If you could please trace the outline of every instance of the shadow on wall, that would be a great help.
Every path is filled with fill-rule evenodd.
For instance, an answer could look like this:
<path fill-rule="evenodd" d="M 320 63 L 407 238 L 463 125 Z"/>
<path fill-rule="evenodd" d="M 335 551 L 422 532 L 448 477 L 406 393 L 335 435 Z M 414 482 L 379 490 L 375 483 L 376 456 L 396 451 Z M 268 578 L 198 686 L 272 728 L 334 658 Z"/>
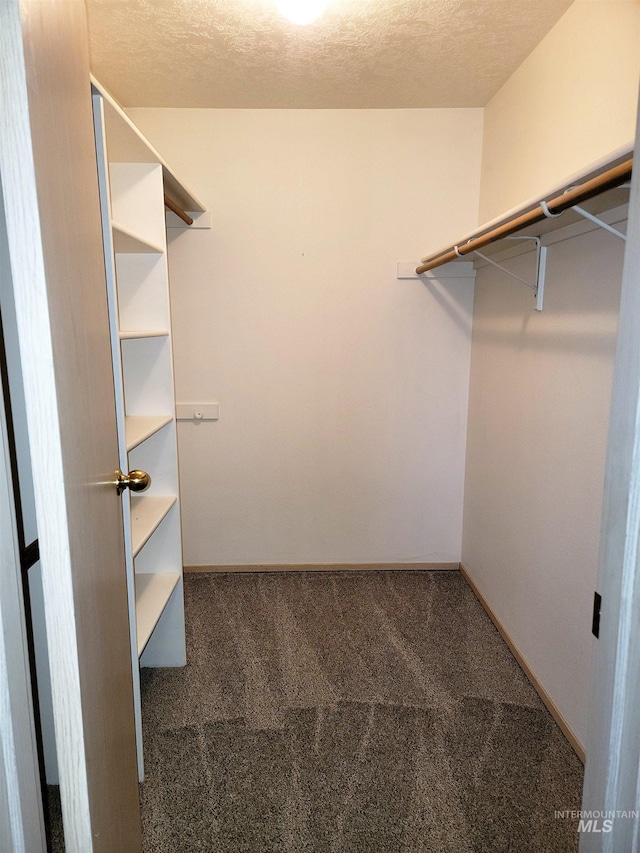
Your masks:
<path fill-rule="evenodd" d="M 535 326 L 536 317 L 524 317 L 519 329 L 513 328 L 513 316 L 502 320 L 497 318 L 490 324 L 483 324 L 482 330 L 474 332 L 474 344 L 488 343 L 493 347 L 502 347 L 511 351 L 538 350 L 548 352 L 561 352 L 598 357 L 610 357 L 615 349 L 617 322 L 617 316 L 611 316 L 608 330 L 594 330 L 575 328 L 550 329 Z"/>
<path fill-rule="evenodd" d="M 464 334 L 468 336 L 471 332 L 472 315 L 469 311 L 468 305 L 458 299 L 461 283 L 466 292 L 473 287 L 473 280 L 469 278 L 445 282 L 432 278 L 428 278 L 423 281 L 424 286 Z"/>

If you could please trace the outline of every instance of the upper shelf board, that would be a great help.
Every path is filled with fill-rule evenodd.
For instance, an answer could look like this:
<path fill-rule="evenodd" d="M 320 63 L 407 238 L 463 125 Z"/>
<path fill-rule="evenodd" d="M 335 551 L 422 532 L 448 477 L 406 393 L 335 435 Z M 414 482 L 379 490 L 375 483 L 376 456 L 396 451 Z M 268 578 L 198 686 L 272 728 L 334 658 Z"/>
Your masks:
<path fill-rule="evenodd" d="M 550 201 L 560 196 L 570 188 L 577 187 L 615 167 L 623 164 L 633 156 L 633 145 L 628 144 L 587 167 L 585 171 L 573 175 L 553 187 L 549 188 L 545 194 L 531 199 L 488 222 L 444 248 L 430 252 L 422 258 L 422 263 L 430 262 L 452 251 L 454 244 L 461 250 L 464 244 L 480 237 L 495 228 L 509 223 L 538 207 L 542 200 Z M 521 236 L 543 237 L 568 226 L 584 222 L 583 218 L 573 208 L 569 208 L 559 215 L 521 227 L 514 234 L 514 238 Z M 593 215 L 598 216 L 608 211 L 617 209 L 629 202 L 629 185 L 621 185 L 604 191 L 578 205 Z M 514 239 L 510 237 L 501 237 L 483 247 L 481 252 L 486 255 L 501 254 L 505 247 L 505 240 Z M 474 261 L 473 253 L 464 254 L 460 256 Z"/>
<path fill-rule="evenodd" d="M 110 162 L 138 163 L 157 163 L 162 166 L 165 192 L 179 207 L 189 212 L 202 212 L 206 209 L 203 203 L 177 178 L 176 174 L 115 100 L 92 75 L 91 80 L 94 89 L 103 97 L 108 156 Z"/>
<path fill-rule="evenodd" d="M 599 216 L 611 210 L 620 208 L 624 205 L 628 204 L 630 192 L 628 186 L 622 186 L 607 190 L 599 195 L 580 204 L 579 206 L 594 215 Z M 571 207 L 556 217 L 549 218 L 532 226 L 523 226 L 515 235 L 526 234 L 542 237 L 570 225 L 585 221 L 583 217 Z M 483 248 L 483 253 L 490 254 L 492 246 Z"/>

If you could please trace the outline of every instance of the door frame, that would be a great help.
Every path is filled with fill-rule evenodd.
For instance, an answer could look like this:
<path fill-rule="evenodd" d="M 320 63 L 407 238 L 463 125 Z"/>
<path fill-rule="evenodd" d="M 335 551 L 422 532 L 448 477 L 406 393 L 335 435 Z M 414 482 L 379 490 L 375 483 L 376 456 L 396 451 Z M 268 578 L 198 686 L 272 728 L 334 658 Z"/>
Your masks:
<path fill-rule="evenodd" d="M 83 731 L 79 670 L 74 644 L 75 624 L 66 503 L 63 490 L 52 486 L 64 483 L 64 468 L 60 443 L 52 342 L 49 322 L 46 275 L 40 226 L 37 179 L 32 144 L 20 1 L 0 2 L 0 89 L 3 108 L 0 112 L 0 160 L 5 208 L 27 409 L 31 429 L 30 442 L 38 522 L 44 564 L 47 558 L 59 567 L 55 606 L 58 610 L 58 630 L 48 632 L 49 643 L 56 647 L 52 663 L 63 662 L 64 672 L 58 674 L 67 681 L 69 718 L 57 728 L 56 736 L 69 724 L 79 734 L 64 744 L 58 743 L 59 772 L 62 786 L 69 786 L 73 806 L 65 815 L 65 834 L 72 850 L 93 850 L 89 804 L 84 769 L 86 762 L 82 747 Z"/>
<path fill-rule="evenodd" d="M 22 589 L 22 576 L 13 491 L 13 485 L 4 400 L 0 392 L 0 849 L 20 853 L 46 853 L 46 843 L 31 686 L 30 669 Z"/>
<path fill-rule="evenodd" d="M 639 849 L 640 831 L 640 792 L 639 788 L 640 746 L 640 167 L 639 163 L 632 176 L 619 323 L 606 462 L 598 580 L 598 591 L 602 597 L 599 638 L 595 643 L 589 699 L 591 715 L 587 747 L 581 819 L 580 853 L 609 853 Z M 640 112 L 636 139 L 640 138 Z"/>

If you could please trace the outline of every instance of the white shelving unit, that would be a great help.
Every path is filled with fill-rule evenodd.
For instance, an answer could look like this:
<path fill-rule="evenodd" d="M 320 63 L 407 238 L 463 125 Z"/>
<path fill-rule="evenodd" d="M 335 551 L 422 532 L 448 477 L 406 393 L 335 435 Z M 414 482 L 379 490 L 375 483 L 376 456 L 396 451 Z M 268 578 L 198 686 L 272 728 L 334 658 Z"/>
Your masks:
<path fill-rule="evenodd" d="M 127 572 L 139 769 L 140 780 L 144 777 L 139 666 L 183 666 L 186 662 L 175 408 L 164 194 L 191 212 L 204 211 L 203 206 L 189 193 L 113 99 L 94 81 L 94 117 L 99 174 L 115 387 L 120 469 L 125 472 L 138 468 L 149 473 L 152 485 L 145 494 L 131 495 L 127 489 L 122 494 L 125 553 Z"/>

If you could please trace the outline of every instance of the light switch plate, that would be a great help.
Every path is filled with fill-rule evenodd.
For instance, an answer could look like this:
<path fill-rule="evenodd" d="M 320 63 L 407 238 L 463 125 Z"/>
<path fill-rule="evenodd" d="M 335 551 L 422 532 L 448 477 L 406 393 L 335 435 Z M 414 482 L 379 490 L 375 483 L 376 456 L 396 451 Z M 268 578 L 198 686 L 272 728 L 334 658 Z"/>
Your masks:
<path fill-rule="evenodd" d="M 190 420 L 194 421 L 209 420 L 219 420 L 219 403 L 180 403 L 176 405 L 176 418 L 179 420 Z"/>

